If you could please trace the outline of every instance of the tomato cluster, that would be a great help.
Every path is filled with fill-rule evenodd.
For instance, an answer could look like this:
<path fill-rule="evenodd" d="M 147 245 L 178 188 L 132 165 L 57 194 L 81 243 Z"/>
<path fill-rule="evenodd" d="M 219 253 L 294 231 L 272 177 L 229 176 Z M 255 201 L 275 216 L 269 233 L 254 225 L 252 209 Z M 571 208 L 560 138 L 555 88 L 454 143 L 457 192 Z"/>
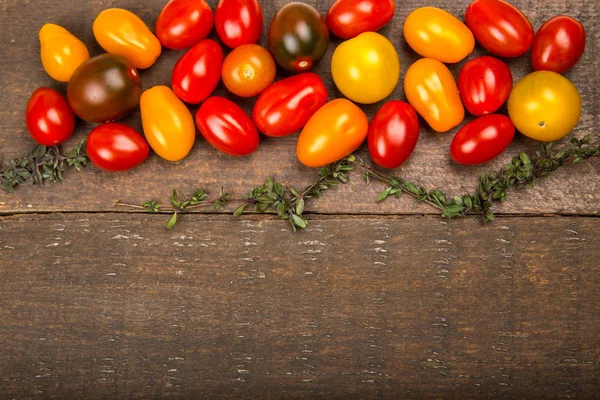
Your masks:
<path fill-rule="evenodd" d="M 53 89 L 41 88 L 32 93 L 26 112 L 27 128 L 35 140 L 50 147 L 69 139 L 75 127 L 75 116 L 100 125 L 89 134 L 87 148 L 90 159 L 97 167 L 109 171 L 123 171 L 137 166 L 148 157 L 150 148 L 159 156 L 172 162 L 185 158 L 194 146 L 197 130 L 212 147 L 232 156 L 246 156 L 258 149 L 261 134 L 278 138 L 301 131 L 297 143 L 297 157 L 302 164 L 315 168 L 334 162 L 352 153 L 366 141 L 373 161 L 386 168 L 396 168 L 408 159 L 418 143 L 421 117 L 435 132 L 447 132 L 464 123 L 465 110 L 477 118 L 459 128 L 450 147 L 450 157 L 459 164 L 480 164 L 499 156 L 513 140 L 516 130 L 539 141 L 554 141 L 566 136 L 578 123 L 581 113 L 581 97 L 572 83 L 561 74 L 573 67 L 585 52 L 585 28 L 570 16 L 556 16 L 542 25 L 536 34 L 525 14 L 504 0 L 474 0 L 467 8 L 463 20 L 437 7 L 421 7 L 412 11 L 404 21 L 403 32 L 407 44 L 422 57 L 406 69 L 403 87 L 407 102 L 392 100 L 383 104 L 370 122 L 358 104 L 370 104 L 382 101 L 394 93 L 401 75 L 401 63 L 394 44 L 377 32 L 393 19 L 396 6 L 393 0 L 335 0 L 325 16 L 308 4 L 293 1 L 278 9 L 267 29 L 268 47 L 258 46 L 265 24 L 259 0 L 220 0 L 214 12 L 205 0 L 169 0 L 157 17 L 154 33 L 137 15 L 121 8 L 102 10 L 93 23 L 94 38 L 107 53 L 91 58 L 85 44 L 59 25 L 47 24 L 39 30 L 41 65 L 57 81 L 68 82 L 67 99 Z M 143 91 L 138 70 L 152 67 L 164 49 L 186 50 L 174 67 L 169 86 L 156 86 Z M 331 62 L 332 80 L 345 97 L 328 101 L 328 91 L 321 77 L 309 71 L 325 56 L 331 34 L 345 40 L 335 48 Z M 530 50 L 534 71 L 514 85 L 510 68 L 500 58 L 520 57 Z M 212 95 L 221 81 L 235 97 L 258 97 L 249 116 L 233 101 Z M 115 122 L 140 105 L 144 136 L 129 127 Z M 465 61 L 456 80 L 446 65 L 464 61 L 473 51 L 477 41 L 491 54 Z M 295 74 L 275 82 L 277 66 Z M 221 43 L 231 50 L 226 55 L 219 41 L 208 38 L 214 27 Z M 201 105 L 194 118 L 187 105 Z M 508 116 L 496 113 L 508 102 Z"/>

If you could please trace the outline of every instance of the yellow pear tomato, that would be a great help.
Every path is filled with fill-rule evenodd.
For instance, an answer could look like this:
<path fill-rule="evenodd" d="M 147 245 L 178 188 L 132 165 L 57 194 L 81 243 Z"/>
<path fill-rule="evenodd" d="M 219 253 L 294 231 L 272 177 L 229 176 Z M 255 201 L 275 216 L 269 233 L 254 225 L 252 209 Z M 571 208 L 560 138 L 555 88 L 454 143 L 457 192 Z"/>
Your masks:
<path fill-rule="evenodd" d="M 61 82 L 68 82 L 75 70 L 82 64 L 90 58 L 88 50 L 85 44 L 63 27 L 53 24 L 46 24 L 39 30 L 40 50 L 40 55 L 42 64 L 45 71 L 54 79 Z"/>

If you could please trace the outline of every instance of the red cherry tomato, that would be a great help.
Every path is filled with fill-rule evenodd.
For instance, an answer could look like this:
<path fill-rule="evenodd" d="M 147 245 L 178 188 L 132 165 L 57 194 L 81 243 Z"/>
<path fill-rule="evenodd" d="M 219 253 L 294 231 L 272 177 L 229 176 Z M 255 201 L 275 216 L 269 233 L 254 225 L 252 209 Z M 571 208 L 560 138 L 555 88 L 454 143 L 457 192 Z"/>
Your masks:
<path fill-rule="evenodd" d="M 149 146 L 144 137 L 135 130 L 125 125 L 118 123 L 109 123 L 98 126 L 90 132 L 87 143 L 87 153 L 92 163 L 99 168 L 103 170 L 115 172 L 128 170 L 137 166 L 147 159 L 149 152 Z"/>
<path fill-rule="evenodd" d="M 215 20 L 215 24 L 218 35 L 224 44 L 230 48 L 235 48 L 245 44 L 256 44 L 260 39 L 263 28 L 263 14 L 262 9 L 258 0 L 220 0 L 216 9 Z"/>
<path fill-rule="evenodd" d="M 193 104 L 197 104 L 208 98 L 216 88 L 220 80 L 223 61 L 223 53 L 219 44 L 212 39 L 207 39 L 198 43 L 182 56 L 175 66 L 172 75 L 172 89 L 179 98 L 188 103 Z"/>
<path fill-rule="evenodd" d="M 201 133 L 208 143 L 218 150 L 224 153 L 235 156 L 242 156 L 249 155 L 257 149 L 259 144 L 259 135 L 256 127 L 249 116 L 237 105 L 233 102 L 227 99 L 215 96 L 208 99 L 201 106 L 196 116 L 196 123 Z"/>
<path fill-rule="evenodd" d="M 55 90 L 43 87 L 34 91 L 28 102 L 26 110 L 26 125 L 30 134 L 35 141 L 42 145 L 49 146 L 53 146 L 63 142 L 70 138 L 75 128 L 75 118 L 67 99 Z"/>
<path fill-rule="evenodd" d="M 512 74 L 508 66 L 502 61 L 493 57 L 487 56 L 483 56 L 471 60 L 464 65 L 459 73 L 458 84 L 459 92 L 464 105 L 470 113 L 476 116 L 480 116 L 496 112 L 506 101 L 511 92 L 513 83 Z"/>
<path fill-rule="evenodd" d="M 510 119 L 506 116 L 498 114 L 492 114 L 475 119 L 461 128 L 452 141 L 450 149 L 450 155 L 455 162 L 466 165 L 473 165 L 485 163 L 493 159 L 505 151 L 512 141 L 515 133 L 515 128 Z"/>
<path fill-rule="evenodd" d="M 282 80 L 268 87 L 258 99 L 253 110 L 253 119 L 260 131 L 269 136 L 280 137 L 292 134 L 303 128 L 311 117 L 328 101 L 328 95 L 327 90 L 322 80 L 316 73 L 306 72 Z"/>
<path fill-rule="evenodd" d="M 171 0 L 164 7 L 158 17 L 156 25 L 156 35 L 163 46 L 170 49 L 177 50 L 185 49 L 190 47 L 207 37 L 210 33 L 213 27 L 214 16 L 212 10 L 205 0 Z"/>
<path fill-rule="evenodd" d="M 376 32 L 390 22 L 393 17 L 395 10 L 395 2 L 392 0 L 336 0 L 330 8 L 327 15 L 327 26 L 333 34 L 341 38 L 348 39 L 355 37 L 364 32 Z"/>
<path fill-rule="evenodd" d="M 566 16 L 556 16 L 545 22 L 539 29 L 535 37 L 531 53 L 531 60 L 534 70 L 543 70 L 552 71 L 561 74 L 572 68 L 580 59 L 585 49 L 586 43 L 586 35 L 585 30 L 581 23 L 570 17 Z"/>
<path fill-rule="evenodd" d="M 465 20 L 466 24 L 473 33 L 478 42 L 492 54 L 503 57 L 517 57 L 522 55 L 529 50 L 533 42 L 534 36 L 534 31 L 530 22 L 524 14 L 518 9 L 512 5 L 502 0 L 475 0 L 468 6 L 465 16 Z"/>

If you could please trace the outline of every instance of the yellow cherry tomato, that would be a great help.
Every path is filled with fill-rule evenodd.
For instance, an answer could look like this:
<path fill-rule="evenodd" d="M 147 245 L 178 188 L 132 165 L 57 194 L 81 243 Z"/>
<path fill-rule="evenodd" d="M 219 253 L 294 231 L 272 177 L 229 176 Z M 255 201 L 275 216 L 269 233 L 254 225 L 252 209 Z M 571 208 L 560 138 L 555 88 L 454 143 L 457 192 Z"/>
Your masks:
<path fill-rule="evenodd" d="M 42 64 L 45 71 L 54 79 L 61 82 L 68 82 L 74 71 L 82 64 L 90 58 L 88 50 L 85 44 L 63 27 L 53 24 L 46 24 L 39 30 L 40 50 L 40 55 Z"/>
<path fill-rule="evenodd" d="M 93 33 L 100 46 L 109 53 L 120 55 L 126 58 L 135 65 L 136 68 L 142 69 L 146 69 L 152 66 L 161 54 L 161 45 L 159 41 L 144 22 L 138 16 L 127 10 L 116 8 L 112 8 L 103 11 L 97 17 L 93 24 Z"/>
<path fill-rule="evenodd" d="M 331 69 L 334 82 L 340 91 L 348 98 L 358 103 L 369 104 L 379 101 L 390 95 L 397 85 L 400 74 L 400 63 L 397 52 L 391 42 L 383 36 L 374 32 L 365 32 L 352 39 L 345 41 L 336 48 L 331 63 Z"/>
<path fill-rule="evenodd" d="M 474 50 L 475 40 L 473 34 L 465 24 L 451 14 L 441 9 L 434 7 L 422 7 L 415 10 L 408 15 L 404 24 L 404 35 L 406 40 L 410 47 L 423 57 L 432 58 L 445 63 L 455 63 L 460 61 L 470 54 Z"/>
<path fill-rule="evenodd" d="M 569 134 L 577 125 L 580 119 L 582 111 L 582 101 L 579 93 L 575 86 L 565 77 L 557 73 L 549 71 L 537 71 L 527 75 L 516 84 L 511 93 L 508 102 L 508 110 L 510 118 L 518 131 L 533 139 L 546 142 L 559 140 Z"/>
<path fill-rule="evenodd" d="M 456 82 L 450 70 L 441 62 L 430 58 L 423 58 L 414 63 L 407 71 L 404 81 L 404 89 L 408 101 L 433 129 L 438 132 L 446 132 L 460 124 L 464 118 L 464 108 L 460 98 Z"/>
<path fill-rule="evenodd" d="M 161 157 L 169 161 L 178 161 L 186 157 L 194 145 L 196 134 L 193 117 L 187 107 L 174 93 L 171 89 L 165 86 L 156 86 L 142 93 L 140 104 L 143 128 L 146 139 L 154 151 Z"/>

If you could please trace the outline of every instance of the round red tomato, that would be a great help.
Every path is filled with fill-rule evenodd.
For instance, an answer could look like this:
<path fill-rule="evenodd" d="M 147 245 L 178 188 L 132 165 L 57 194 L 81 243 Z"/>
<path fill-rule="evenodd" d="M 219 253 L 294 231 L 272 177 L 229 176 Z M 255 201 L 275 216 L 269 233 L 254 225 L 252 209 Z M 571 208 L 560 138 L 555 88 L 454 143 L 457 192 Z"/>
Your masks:
<path fill-rule="evenodd" d="M 29 132 L 33 139 L 41 145 L 50 146 L 54 146 L 65 141 L 70 138 L 73 133 L 75 126 L 75 119 L 74 114 L 66 98 L 53 89 L 42 87 L 33 92 L 28 102 L 26 110 L 26 125 Z"/>
<path fill-rule="evenodd" d="M 530 22 L 524 14 L 518 9 L 512 5 L 502 0 L 475 0 L 468 6 L 465 16 L 465 20 L 466 24 L 473 33 L 478 42 L 492 54 L 503 57 L 517 57 L 522 55 L 529 50 L 533 42 L 534 36 L 534 31 Z"/>
<path fill-rule="evenodd" d="M 233 102 L 227 99 L 215 96 L 208 99 L 201 106 L 196 116 L 196 123 L 202 135 L 211 146 L 224 153 L 235 156 L 242 156 L 249 155 L 257 149 L 259 144 L 259 134 L 256 127 L 249 116 L 237 105 Z"/>
<path fill-rule="evenodd" d="M 179 50 L 191 47 L 208 36 L 213 27 L 214 16 L 212 10 L 205 0 L 171 0 L 164 7 L 158 17 L 156 25 L 156 35 L 163 46 L 170 49 Z"/>
<path fill-rule="evenodd" d="M 263 16 L 262 9 L 258 0 L 220 0 L 215 12 L 215 25 L 219 37 L 225 45 L 231 48 L 235 48 L 245 44 L 256 44 L 260 39 L 263 28 Z"/>
<path fill-rule="evenodd" d="M 450 154 L 453 160 L 459 164 L 470 165 L 482 164 L 491 160 L 503 153 L 513 140 L 515 132 L 515 128 L 510 119 L 506 116 L 498 114 L 492 114 L 475 119 L 461 128 L 452 141 L 450 149 Z"/>
<path fill-rule="evenodd" d="M 397 168 L 407 160 L 413 152 L 418 141 L 419 135 L 419 123 L 416 111 L 409 103 L 396 100 L 388 102 L 381 107 L 374 117 L 369 126 L 368 137 L 368 146 L 371 157 L 376 164 L 389 169 Z"/>
<path fill-rule="evenodd" d="M 172 75 L 172 89 L 179 98 L 188 103 L 193 104 L 197 104 L 203 101 L 210 96 L 217 86 L 221 77 L 221 70 L 223 62 L 223 53 L 219 44 L 212 39 L 207 39 L 198 43 L 182 56 L 175 66 Z"/>
<path fill-rule="evenodd" d="M 502 61 L 493 57 L 487 56 L 483 56 L 471 60 L 464 65 L 459 73 L 458 84 L 459 92 L 464 105 L 470 113 L 476 116 L 480 116 L 496 112 L 506 101 L 511 92 L 513 83 L 512 74 L 508 66 Z"/>
<path fill-rule="evenodd" d="M 147 159 L 149 152 L 149 146 L 143 136 L 133 129 L 125 125 L 118 123 L 109 123 L 98 126 L 91 131 L 88 138 L 86 150 L 91 161 L 94 165 L 103 170 L 115 172 L 128 170 L 137 166 Z"/>
<path fill-rule="evenodd" d="M 581 23 L 570 17 L 566 16 L 556 16 L 544 23 L 539 29 L 535 37 L 531 53 L 531 60 L 534 70 L 541 70 L 552 71 L 561 74 L 572 68 L 580 59 L 585 49 L 586 43 L 586 35 L 585 30 Z"/>
<path fill-rule="evenodd" d="M 278 137 L 290 135 L 303 128 L 311 117 L 328 101 L 328 95 L 327 90 L 322 80 L 316 73 L 306 72 L 282 80 L 272 85 L 264 91 L 255 104 L 253 111 L 253 119 L 260 131 L 269 136 Z"/>
<path fill-rule="evenodd" d="M 333 3 L 328 12 L 326 19 L 329 30 L 335 35 L 341 38 L 348 39 L 355 37 L 362 33 L 371 31 L 376 32 L 390 22 L 393 17 L 395 10 L 395 4 L 394 0 L 338 0 Z"/>

